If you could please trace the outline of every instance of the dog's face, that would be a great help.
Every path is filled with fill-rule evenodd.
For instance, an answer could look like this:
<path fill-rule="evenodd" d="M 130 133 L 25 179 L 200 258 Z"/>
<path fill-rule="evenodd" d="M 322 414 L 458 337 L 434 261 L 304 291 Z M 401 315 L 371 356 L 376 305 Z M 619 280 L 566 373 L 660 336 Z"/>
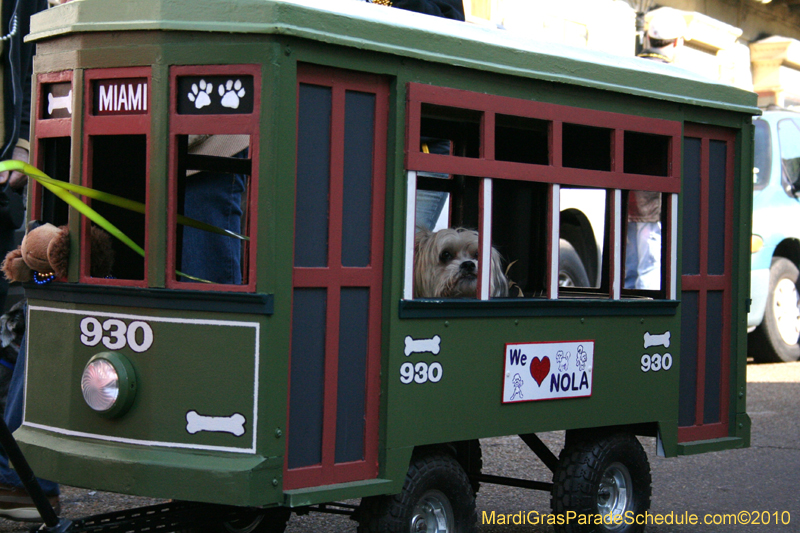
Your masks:
<path fill-rule="evenodd" d="M 416 233 L 414 263 L 414 298 L 469 297 L 476 298 L 479 269 L 478 253 L 479 249 L 479 237 L 476 231 L 460 228 L 455 229 L 444 229 L 434 233 L 426 230 L 421 230 Z M 499 253 L 493 247 L 491 273 L 490 294 L 494 297 L 503 297 L 508 295 L 508 282 L 503 272 Z"/>

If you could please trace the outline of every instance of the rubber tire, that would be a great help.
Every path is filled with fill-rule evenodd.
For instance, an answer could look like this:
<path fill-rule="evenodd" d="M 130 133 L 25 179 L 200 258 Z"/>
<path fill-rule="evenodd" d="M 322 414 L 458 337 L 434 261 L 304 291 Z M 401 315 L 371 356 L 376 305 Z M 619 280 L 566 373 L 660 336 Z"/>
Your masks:
<path fill-rule="evenodd" d="M 551 494 L 551 506 L 554 514 L 562 515 L 573 510 L 577 515 L 588 515 L 593 516 L 599 514 L 597 496 L 602 475 L 611 464 L 619 463 L 628 469 L 632 484 L 632 501 L 627 510 L 633 511 L 637 515 L 645 513 L 650 506 L 652 480 L 647 456 L 637 438 L 629 433 L 617 433 L 594 438 L 587 438 L 573 443 L 563 449 L 559 457 L 559 464 L 553 476 L 553 486 Z M 568 523 L 555 525 L 556 533 L 641 533 L 644 529 L 644 524 L 623 524 L 619 529 L 610 529 L 604 525 L 586 524 L 579 524 L 577 518 Z"/>
<path fill-rule="evenodd" d="M 438 490 L 448 499 L 453 511 L 455 533 L 475 533 L 477 529 L 477 515 L 474 491 L 469 479 L 464 470 L 454 457 L 446 454 L 433 454 L 414 457 L 407 473 L 402 491 L 397 495 L 363 498 L 356 516 L 359 522 L 358 533 L 409 533 L 413 510 L 424 494 L 431 490 Z"/>
<path fill-rule="evenodd" d="M 795 264 L 788 259 L 781 257 L 773 257 L 770 270 L 769 290 L 764 317 L 761 324 L 748 336 L 748 355 L 752 356 L 756 362 L 767 363 L 790 362 L 800 360 L 800 344 L 796 343 L 792 345 L 787 344 L 778 332 L 777 319 L 773 310 L 775 290 L 779 281 L 783 279 L 787 279 L 795 283 L 795 286 L 800 286 L 800 271 Z"/>
<path fill-rule="evenodd" d="M 563 239 L 559 239 L 559 286 L 570 287 L 591 287 L 587 272 L 579 255 L 571 244 Z M 562 284 L 562 276 L 570 282 Z"/>
<path fill-rule="evenodd" d="M 291 510 L 283 507 L 278 508 L 260 509 L 244 509 L 241 514 L 241 518 L 194 529 L 194 533 L 282 533 L 286 530 L 287 523 L 291 515 Z"/>

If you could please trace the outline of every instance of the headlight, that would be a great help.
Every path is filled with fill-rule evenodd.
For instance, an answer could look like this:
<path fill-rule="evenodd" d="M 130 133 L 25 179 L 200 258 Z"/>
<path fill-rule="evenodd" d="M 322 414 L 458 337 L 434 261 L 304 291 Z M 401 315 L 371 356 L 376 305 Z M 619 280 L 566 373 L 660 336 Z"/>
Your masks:
<path fill-rule="evenodd" d="M 751 237 L 751 253 L 755 253 L 759 251 L 763 248 L 764 242 L 762 237 L 758 235 L 753 234 Z"/>
<path fill-rule="evenodd" d="M 92 357 L 84 369 L 81 380 L 81 388 L 83 396 L 88 406 L 99 414 L 108 417 L 118 417 L 128 410 L 134 399 L 136 390 L 136 381 L 133 366 L 127 358 L 115 352 L 102 352 Z"/>

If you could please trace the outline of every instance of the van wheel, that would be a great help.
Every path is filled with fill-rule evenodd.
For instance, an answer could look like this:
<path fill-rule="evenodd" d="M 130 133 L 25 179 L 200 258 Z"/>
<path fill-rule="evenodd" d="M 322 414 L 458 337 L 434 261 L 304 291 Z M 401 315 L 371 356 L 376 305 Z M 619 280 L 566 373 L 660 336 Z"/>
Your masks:
<path fill-rule="evenodd" d="M 564 239 L 560 239 L 559 244 L 559 260 L 558 283 L 559 287 L 591 287 L 587 272 L 579 255 L 571 243 Z"/>
<path fill-rule="evenodd" d="M 551 495 L 551 505 L 554 514 L 563 515 L 573 511 L 579 518 L 582 514 L 586 519 L 573 518 L 569 523 L 555 525 L 558 533 L 639 533 L 644 531 L 644 524 L 637 524 L 629 518 L 642 514 L 650 508 L 651 480 L 649 462 L 641 445 L 634 435 L 623 433 L 618 433 L 593 439 L 585 439 L 565 447 L 560 454 L 558 467 L 554 473 L 554 483 Z M 605 517 L 599 524 L 597 517 Z"/>
<path fill-rule="evenodd" d="M 414 458 L 405 479 L 402 491 L 398 495 L 363 498 L 357 516 L 359 522 L 358 533 L 406 533 L 413 532 L 440 533 L 474 533 L 476 529 L 477 517 L 474 493 L 468 477 L 459 463 L 450 455 L 427 455 Z"/>
<path fill-rule="evenodd" d="M 800 359 L 800 345 L 798 345 L 798 336 L 800 332 L 800 300 L 798 294 L 798 283 L 800 279 L 800 272 L 795 264 L 783 257 L 775 257 L 772 261 L 770 272 L 769 290 L 764 317 L 760 326 L 753 332 L 748 340 L 748 352 L 757 362 L 788 362 Z"/>

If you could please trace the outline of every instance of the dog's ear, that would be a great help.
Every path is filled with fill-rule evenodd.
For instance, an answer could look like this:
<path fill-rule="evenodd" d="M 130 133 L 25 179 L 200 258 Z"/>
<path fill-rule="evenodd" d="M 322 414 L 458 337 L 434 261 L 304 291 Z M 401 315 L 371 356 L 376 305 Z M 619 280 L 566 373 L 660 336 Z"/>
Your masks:
<path fill-rule="evenodd" d="M 415 231 L 414 250 L 415 258 L 420 250 L 431 237 L 434 233 L 429 230 L 421 226 L 417 226 Z"/>
<path fill-rule="evenodd" d="M 491 275 L 490 289 L 492 297 L 507 297 L 509 293 L 509 284 L 508 279 L 505 274 L 502 267 L 502 261 L 500 253 L 494 248 L 492 248 Z"/>

